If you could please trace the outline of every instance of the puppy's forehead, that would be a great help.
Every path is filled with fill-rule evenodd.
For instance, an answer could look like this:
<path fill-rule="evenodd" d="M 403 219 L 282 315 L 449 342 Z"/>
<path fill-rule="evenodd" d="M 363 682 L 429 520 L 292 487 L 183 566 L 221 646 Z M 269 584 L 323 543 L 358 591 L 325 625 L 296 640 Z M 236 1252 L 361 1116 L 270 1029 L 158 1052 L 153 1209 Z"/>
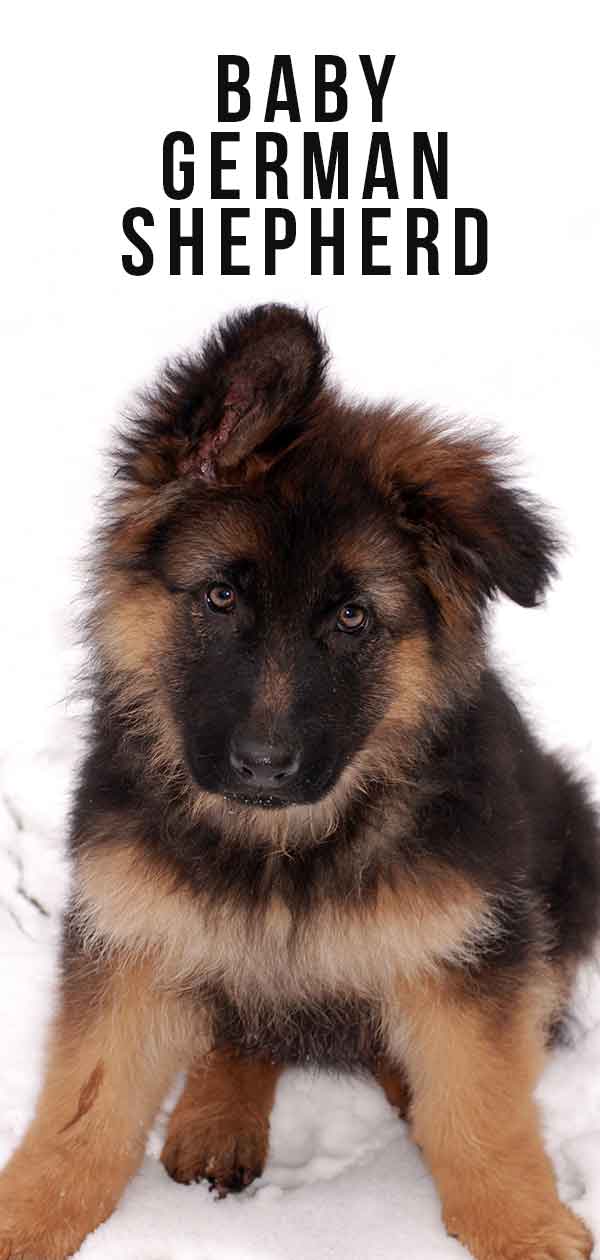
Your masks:
<path fill-rule="evenodd" d="M 204 500 L 190 499 L 169 523 L 162 541 L 162 563 L 170 577 L 181 586 L 190 585 L 219 568 L 249 560 L 255 560 L 269 548 L 268 531 L 255 506 L 230 499 L 224 499 L 208 503 Z"/>
<path fill-rule="evenodd" d="M 366 587 L 374 581 L 395 580 L 398 572 L 398 539 L 382 514 L 354 499 L 336 499 L 313 486 L 292 504 L 276 494 L 262 497 L 230 496 L 188 502 L 168 532 L 164 550 L 165 563 L 171 577 L 183 587 L 219 569 L 234 569 L 239 565 L 249 565 L 262 580 L 293 585 L 303 582 L 315 587 L 330 574 L 345 575 Z"/>

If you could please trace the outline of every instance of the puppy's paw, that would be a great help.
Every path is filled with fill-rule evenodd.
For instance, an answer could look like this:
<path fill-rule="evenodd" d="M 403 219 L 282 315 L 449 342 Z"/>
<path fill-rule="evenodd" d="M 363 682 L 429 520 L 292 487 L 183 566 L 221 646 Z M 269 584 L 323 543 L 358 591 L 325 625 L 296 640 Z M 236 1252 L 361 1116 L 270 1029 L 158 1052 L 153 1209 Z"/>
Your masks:
<path fill-rule="evenodd" d="M 455 1219 L 451 1213 L 445 1214 L 445 1223 L 449 1233 L 460 1240 L 478 1260 L 589 1260 L 594 1246 L 592 1235 L 583 1221 L 564 1205 L 558 1202 L 554 1208 L 549 1207 L 541 1220 L 537 1219 L 529 1225 L 511 1218 L 510 1203 L 506 1204 L 505 1220 L 492 1219 L 487 1226 L 479 1220 L 475 1226 L 472 1221 Z"/>
<path fill-rule="evenodd" d="M 168 1174 L 176 1181 L 187 1184 L 206 1178 L 219 1197 L 242 1190 L 262 1174 L 268 1151 L 268 1125 L 254 1113 L 251 1107 L 243 1106 L 224 1114 L 211 1114 L 205 1109 L 195 1114 L 188 1109 L 181 1115 L 174 1111 L 161 1157 Z"/>

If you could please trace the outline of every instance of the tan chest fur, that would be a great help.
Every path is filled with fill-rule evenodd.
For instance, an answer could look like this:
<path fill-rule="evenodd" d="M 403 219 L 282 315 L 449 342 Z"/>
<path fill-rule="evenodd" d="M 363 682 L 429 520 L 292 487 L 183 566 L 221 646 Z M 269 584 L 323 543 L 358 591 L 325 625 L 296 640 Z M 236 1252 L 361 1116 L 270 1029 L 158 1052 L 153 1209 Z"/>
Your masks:
<path fill-rule="evenodd" d="M 152 956 L 159 982 L 190 987 L 205 983 L 219 983 L 240 1006 L 252 1001 L 299 1003 L 332 995 L 378 1000 L 398 981 L 436 972 L 444 962 L 467 963 L 498 933 L 498 919 L 482 894 L 463 878 L 432 867 L 393 889 L 387 885 L 366 905 L 327 902 L 297 922 L 281 899 L 275 895 L 259 910 L 248 912 L 232 901 L 215 905 L 177 885 L 169 871 L 151 863 L 133 843 L 118 847 L 90 849 L 79 857 L 74 892 L 76 909 L 89 945 L 135 957 Z"/>

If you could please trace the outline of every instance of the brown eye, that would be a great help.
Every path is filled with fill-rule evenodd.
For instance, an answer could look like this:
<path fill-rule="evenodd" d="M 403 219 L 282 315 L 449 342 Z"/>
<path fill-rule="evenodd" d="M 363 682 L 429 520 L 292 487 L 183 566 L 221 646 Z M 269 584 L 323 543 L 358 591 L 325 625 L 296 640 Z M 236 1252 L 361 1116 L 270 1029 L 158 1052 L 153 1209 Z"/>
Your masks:
<path fill-rule="evenodd" d="M 212 611 L 223 613 L 228 613 L 234 610 L 236 603 L 236 594 L 233 588 L 227 584 L 223 583 L 219 583 L 211 586 L 208 590 L 206 596 L 207 604 Z"/>
<path fill-rule="evenodd" d="M 347 632 L 353 632 L 361 630 L 366 625 L 367 619 L 367 612 L 363 607 L 357 604 L 350 603 L 343 606 L 338 613 L 336 625 L 338 629 Z"/>

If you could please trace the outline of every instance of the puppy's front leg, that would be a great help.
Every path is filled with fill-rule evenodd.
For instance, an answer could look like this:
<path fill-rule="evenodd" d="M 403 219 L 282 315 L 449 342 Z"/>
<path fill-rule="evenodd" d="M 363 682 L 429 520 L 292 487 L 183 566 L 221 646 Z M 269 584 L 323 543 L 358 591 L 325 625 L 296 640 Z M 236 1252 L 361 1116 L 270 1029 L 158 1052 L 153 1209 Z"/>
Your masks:
<path fill-rule="evenodd" d="M 112 961 L 90 963 L 80 959 L 67 965 L 59 1011 L 52 1032 L 45 1080 L 30 1129 L 0 1177 L 0 1260 L 63 1260 L 77 1250 L 86 1235 L 110 1215 L 143 1155 L 147 1131 L 173 1076 L 184 1061 L 193 1034 L 198 1039 L 198 1021 L 179 999 L 153 986 L 151 965 Z"/>
<path fill-rule="evenodd" d="M 444 1220 L 449 1233 L 458 1238 L 480 1260 L 581 1260 L 591 1255 L 592 1239 L 585 1225 L 558 1198 L 553 1170 L 542 1143 L 537 1112 L 532 1092 L 544 1058 L 544 1015 L 549 1010 L 543 995 L 552 989 L 552 976 L 543 976 L 508 997 L 471 997 L 464 991 L 428 982 L 406 1000 L 406 1025 L 399 1041 L 411 1084 L 413 1133 L 431 1168 L 441 1197 Z"/>

